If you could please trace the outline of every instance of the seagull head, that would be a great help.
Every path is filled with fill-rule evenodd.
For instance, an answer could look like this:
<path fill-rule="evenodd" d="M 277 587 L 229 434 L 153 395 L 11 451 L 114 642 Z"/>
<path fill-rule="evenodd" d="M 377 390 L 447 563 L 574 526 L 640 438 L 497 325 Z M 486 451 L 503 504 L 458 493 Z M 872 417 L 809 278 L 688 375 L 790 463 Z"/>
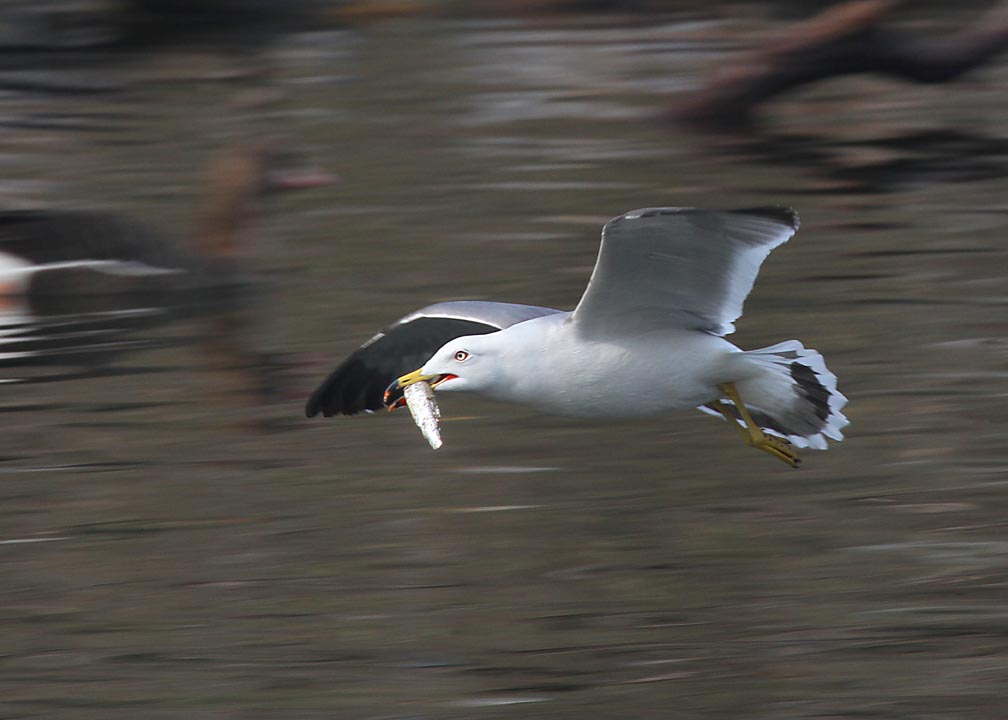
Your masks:
<path fill-rule="evenodd" d="M 495 345 L 492 338 L 497 332 L 486 335 L 465 336 L 451 340 L 439 349 L 421 368 L 401 376 L 391 383 L 385 392 L 383 402 L 391 410 L 404 404 L 403 389 L 418 382 L 427 382 L 432 389 L 459 391 L 477 391 L 486 389 L 498 380 Z"/>

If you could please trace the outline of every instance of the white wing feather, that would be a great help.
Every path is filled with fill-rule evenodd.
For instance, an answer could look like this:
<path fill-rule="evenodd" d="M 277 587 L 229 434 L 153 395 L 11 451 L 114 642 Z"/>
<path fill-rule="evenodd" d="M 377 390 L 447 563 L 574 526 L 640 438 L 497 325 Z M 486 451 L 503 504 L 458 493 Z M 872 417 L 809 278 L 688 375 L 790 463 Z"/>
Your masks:
<path fill-rule="evenodd" d="M 687 208 L 651 208 L 632 211 L 609 221 L 603 230 L 602 245 L 588 286 L 570 319 L 585 336 L 608 336 L 677 326 L 722 335 L 734 332 L 733 322 L 741 315 L 743 303 L 752 288 L 760 266 L 771 251 L 788 240 L 798 228 L 798 216 L 790 209 L 774 208 L 734 211 L 706 211 Z"/>

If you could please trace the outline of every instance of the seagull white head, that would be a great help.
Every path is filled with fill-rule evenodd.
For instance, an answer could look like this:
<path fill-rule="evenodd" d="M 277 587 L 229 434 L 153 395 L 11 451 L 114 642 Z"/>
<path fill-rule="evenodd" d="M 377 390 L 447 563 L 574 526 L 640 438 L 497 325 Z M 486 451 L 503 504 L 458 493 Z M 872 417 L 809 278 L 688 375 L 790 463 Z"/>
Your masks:
<path fill-rule="evenodd" d="M 463 336 L 450 341 L 443 346 L 420 368 L 398 378 L 390 384 L 385 393 L 384 404 L 391 409 L 402 405 L 403 389 L 418 382 L 428 382 L 432 389 L 459 391 L 477 391 L 486 390 L 500 381 L 499 352 L 499 344 L 494 336 L 500 333 L 491 333 L 486 335 Z"/>

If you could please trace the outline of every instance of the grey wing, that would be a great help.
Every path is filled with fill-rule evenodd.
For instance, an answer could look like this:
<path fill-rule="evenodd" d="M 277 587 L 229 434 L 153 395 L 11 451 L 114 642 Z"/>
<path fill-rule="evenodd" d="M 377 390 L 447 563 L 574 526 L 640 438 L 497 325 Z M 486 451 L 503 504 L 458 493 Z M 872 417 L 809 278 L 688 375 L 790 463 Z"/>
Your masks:
<path fill-rule="evenodd" d="M 582 333 L 602 336 L 671 326 L 695 329 L 722 336 L 734 331 L 733 321 L 741 315 L 743 303 L 752 288 L 762 262 L 774 248 L 786 242 L 798 229 L 798 216 L 792 209 L 772 207 L 733 211 L 710 211 L 688 208 L 653 208 L 636 210 L 610 220 L 604 227 L 600 252 L 587 289 L 570 317 Z"/>
<path fill-rule="evenodd" d="M 455 301 L 435 304 L 413 312 L 383 329 L 342 362 L 320 385 L 308 399 L 305 410 L 309 418 L 321 412 L 327 417 L 338 414 L 349 415 L 382 408 L 382 397 L 385 389 L 396 378 L 421 366 L 448 341 L 461 336 L 491 333 L 529 319 L 560 311 L 548 308 L 515 304 L 478 301 Z"/>

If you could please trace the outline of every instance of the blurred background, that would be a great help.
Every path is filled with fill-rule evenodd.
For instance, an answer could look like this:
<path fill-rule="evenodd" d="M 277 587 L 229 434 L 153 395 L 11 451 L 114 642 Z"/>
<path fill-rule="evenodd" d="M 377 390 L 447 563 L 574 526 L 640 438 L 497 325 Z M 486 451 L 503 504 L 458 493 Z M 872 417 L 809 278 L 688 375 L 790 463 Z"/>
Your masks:
<path fill-rule="evenodd" d="M 253 195 L 236 212 L 242 270 L 253 282 L 210 292 L 143 281 L 136 292 L 9 290 L 0 322 L 0 718 L 957 718 L 1003 717 L 1008 710 L 1008 72 L 996 2 L 850 4 L 807 32 L 827 2 L 8 0 L 0 6 L 0 238 L 35 221 L 36 246 L 52 236 L 101 245 L 109 217 L 132 217 L 145 237 L 209 239 L 206 208 L 222 201 L 206 166 L 227 149 L 267 142 L 336 177 L 293 192 Z M 632 207 L 793 205 L 802 215 L 799 235 L 767 260 L 733 340 L 748 349 L 796 337 L 822 352 L 849 398 L 847 440 L 807 453 L 800 472 L 747 448 L 723 424 L 695 412 L 619 424 L 559 420 L 459 395 L 442 399 L 444 449 L 431 452 L 406 414 L 305 420 L 302 403 L 324 374 L 381 326 L 420 306 L 446 299 L 489 299 L 572 308 L 589 275 L 602 223 Z M 820 50 L 838 41 L 849 58 L 906 37 L 911 56 L 993 42 L 963 74 L 926 84 L 877 73 L 830 76 L 836 56 Z M 819 62 L 824 79 L 726 111 L 684 113 L 720 77 L 754 69 L 771 73 Z M 776 71 L 763 53 L 790 41 L 810 45 Z M 52 230 L 57 211 L 90 211 Z"/>

